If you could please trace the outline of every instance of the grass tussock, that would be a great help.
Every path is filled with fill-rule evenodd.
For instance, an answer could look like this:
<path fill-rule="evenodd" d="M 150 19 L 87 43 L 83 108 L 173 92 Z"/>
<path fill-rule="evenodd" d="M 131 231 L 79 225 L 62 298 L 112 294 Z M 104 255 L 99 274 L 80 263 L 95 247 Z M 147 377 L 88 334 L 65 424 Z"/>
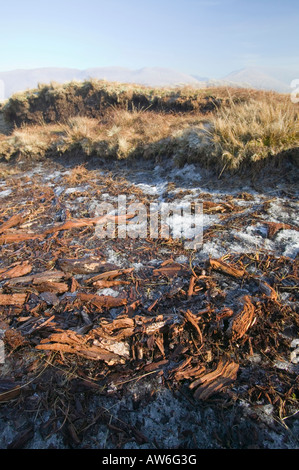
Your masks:
<path fill-rule="evenodd" d="M 13 156 L 26 157 L 33 159 L 38 159 L 44 157 L 52 148 L 56 148 L 57 141 L 57 137 L 59 133 L 57 126 L 37 125 L 32 126 L 24 125 L 20 128 L 16 128 L 10 136 L 0 136 L 0 155 L 4 157 L 6 160 L 10 160 Z"/>
<path fill-rule="evenodd" d="M 179 159 L 180 164 L 195 162 L 199 160 L 206 166 L 214 165 L 226 167 L 230 169 L 237 169 L 244 165 L 248 166 L 288 151 L 293 150 L 299 154 L 299 114 L 297 109 L 292 103 L 284 102 L 270 102 L 266 100 L 258 101 L 253 100 L 247 103 L 236 104 L 232 103 L 230 108 L 221 108 L 210 118 L 209 127 L 204 132 L 198 133 L 188 131 L 187 142 L 194 151 L 185 152 Z"/>
<path fill-rule="evenodd" d="M 242 105 L 233 105 L 225 111 L 220 110 L 212 120 L 214 131 L 213 139 L 216 145 L 219 155 L 232 166 L 237 167 L 245 160 L 249 159 L 253 162 L 295 147 L 299 145 L 299 126 L 298 113 L 294 106 L 290 103 L 269 103 L 265 102 L 253 102 Z"/>
<path fill-rule="evenodd" d="M 299 134 L 298 105 L 293 104 L 287 95 L 252 90 L 219 88 L 199 90 L 190 88 L 153 90 L 149 88 L 93 81 L 83 84 L 41 86 L 37 92 L 32 91 L 17 97 L 13 97 L 4 107 L 5 117 L 15 108 L 16 100 L 22 104 L 22 112 L 17 115 L 25 117 L 20 126 L 16 126 L 11 134 L 7 136 L 0 134 L 0 155 L 9 161 L 14 155 L 38 159 L 53 155 L 71 154 L 76 151 L 88 156 L 121 159 L 134 157 L 149 159 L 172 158 L 180 167 L 186 163 L 199 163 L 203 166 L 217 170 L 233 170 L 271 161 L 272 157 L 291 151 L 298 163 Z M 44 113 L 37 110 L 47 103 L 47 112 L 51 112 L 51 99 L 60 104 L 57 109 L 65 118 L 47 122 Z M 80 98 L 84 97 L 87 106 L 78 111 L 78 103 L 73 95 L 75 89 Z M 33 106 L 33 95 L 36 99 L 35 110 Z M 78 114 L 71 115 L 76 107 Z M 39 119 L 39 123 L 29 123 Z"/>
<path fill-rule="evenodd" d="M 83 165 L 77 165 L 76 167 L 72 168 L 69 172 L 64 178 L 67 185 L 71 187 L 75 186 L 79 186 L 80 184 L 85 183 L 91 178 L 91 172 L 87 170 L 85 166 Z"/>

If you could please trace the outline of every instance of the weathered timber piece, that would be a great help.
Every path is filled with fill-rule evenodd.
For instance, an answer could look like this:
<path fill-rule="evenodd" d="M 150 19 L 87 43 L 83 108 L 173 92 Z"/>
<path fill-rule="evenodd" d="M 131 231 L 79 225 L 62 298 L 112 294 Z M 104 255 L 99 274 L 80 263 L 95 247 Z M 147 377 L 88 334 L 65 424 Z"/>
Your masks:
<path fill-rule="evenodd" d="M 231 309 L 227 307 L 223 307 L 220 311 L 217 312 L 216 316 L 216 320 L 219 321 L 232 317 L 234 315 L 234 311 Z"/>
<path fill-rule="evenodd" d="M 241 269 L 237 269 L 233 267 L 219 259 L 210 259 L 209 262 L 211 267 L 215 270 L 219 271 L 237 278 L 242 278 L 246 273 L 246 271 Z"/>
<path fill-rule="evenodd" d="M 15 214 L 8 220 L 1 225 L 0 226 L 0 234 L 1 234 L 13 227 L 14 227 L 21 224 L 26 220 L 26 216 L 25 216 L 21 214 Z"/>
<path fill-rule="evenodd" d="M 216 369 L 216 370 L 201 376 L 198 379 L 191 383 L 189 387 L 191 390 L 196 389 L 194 393 L 194 398 L 200 400 L 207 400 L 211 396 L 216 393 L 220 391 L 226 386 L 232 383 L 237 377 L 237 373 L 239 368 L 238 364 L 230 360 L 223 358 L 221 358 Z"/>
<path fill-rule="evenodd" d="M 113 339 L 117 341 L 124 339 L 133 335 L 135 326 L 135 320 L 126 316 L 121 316 L 116 319 L 112 321 L 102 320 L 100 326 L 92 331 L 92 333 L 96 338 L 100 337 L 108 339 Z"/>
<path fill-rule="evenodd" d="M 262 221 L 262 223 L 268 227 L 268 232 L 267 234 L 268 238 L 272 239 L 279 230 L 294 230 L 299 231 L 299 228 L 295 226 L 283 223 L 274 222 Z"/>
<path fill-rule="evenodd" d="M 125 298 L 121 298 L 110 296 L 101 296 L 94 294 L 78 293 L 76 297 L 83 301 L 89 302 L 96 307 L 101 310 L 104 308 L 106 309 L 119 307 L 127 304 L 127 299 Z"/>
<path fill-rule="evenodd" d="M 18 294 L 0 294 L 0 306 L 16 306 L 18 307 L 24 305 L 25 301 L 26 301 L 27 295 L 26 293 L 22 293 Z"/>
<path fill-rule="evenodd" d="M 187 322 L 191 324 L 201 344 L 203 341 L 203 337 L 200 329 L 198 325 L 198 319 L 191 311 L 187 310 L 186 312 L 183 312 L 183 314 Z"/>
<path fill-rule="evenodd" d="M 133 319 L 125 315 L 123 315 L 112 321 L 102 319 L 99 327 L 92 330 L 86 335 L 82 335 L 71 330 L 64 330 L 58 329 L 48 338 L 41 340 L 40 344 L 35 347 L 39 350 L 59 351 L 65 353 L 77 354 L 86 358 L 86 359 L 101 360 L 110 365 L 123 364 L 130 359 L 130 346 L 128 341 L 133 335 L 143 333 L 153 337 L 153 334 L 158 331 L 164 326 L 168 319 L 160 316 L 154 318 L 138 317 Z M 157 338 L 154 339 L 163 356 L 164 350 L 163 343 Z"/>
<path fill-rule="evenodd" d="M 205 366 L 201 364 L 195 365 L 197 366 L 192 366 L 191 363 L 193 358 L 190 356 L 185 360 L 178 366 L 171 370 L 171 376 L 173 376 L 175 380 L 180 381 L 180 380 L 189 379 L 193 379 L 198 378 L 202 375 L 203 375 L 206 370 Z"/>
<path fill-rule="evenodd" d="M 161 267 L 153 270 L 153 276 L 161 276 L 172 277 L 180 275 L 186 275 L 189 271 L 189 269 L 185 266 L 181 264 L 177 263 L 163 263 Z"/>
<path fill-rule="evenodd" d="M 42 284 L 46 282 L 55 282 L 59 281 L 64 278 L 67 277 L 63 271 L 54 270 L 52 271 L 47 271 L 40 273 L 22 277 L 18 277 L 10 280 L 5 283 L 5 286 L 10 287 L 27 284 L 31 284 L 35 285 Z"/>
<path fill-rule="evenodd" d="M 129 274 L 133 272 L 134 268 L 129 268 L 127 269 L 114 269 L 111 271 L 107 271 L 93 277 L 85 281 L 86 284 L 90 284 L 95 283 L 99 281 L 111 281 L 117 277 L 118 277 L 124 274 Z"/>
<path fill-rule="evenodd" d="M 33 267 L 32 266 L 28 261 L 26 261 L 22 263 L 16 263 L 13 265 L 9 267 L 0 274 L 0 281 L 3 280 L 21 277 L 31 272 Z"/>
<path fill-rule="evenodd" d="M 99 289 L 104 288 L 109 288 L 118 286 L 123 285 L 128 285 L 131 283 L 128 281 L 115 280 L 117 281 L 110 280 L 112 281 L 106 280 L 99 280 L 93 283 L 93 285 L 97 288 Z"/>
<path fill-rule="evenodd" d="M 43 234 L 34 234 L 26 232 L 11 232 L 7 233 L 4 233 L 4 234 L 0 236 L 0 245 L 2 245 L 12 243 L 18 243 L 24 241 L 32 240 L 37 239 L 41 239 L 43 238 Z"/>
<path fill-rule="evenodd" d="M 42 340 L 40 344 L 36 346 L 36 349 L 41 350 L 58 351 L 64 353 L 76 354 L 92 360 L 100 360 L 111 366 L 117 364 L 121 364 L 125 363 L 125 359 L 119 355 L 93 344 L 88 344 L 89 337 L 80 335 L 70 330 L 57 330 L 61 332 L 52 334 L 49 338 Z"/>
<path fill-rule="evenodd" d="M 194 293 L 194 287 L 196 279 L 196 278 L 193 274 L 190 279 L 188 291 L 187 297 L 188 297 L 189 300 L 193 295 Z"/>
<path fill-rule="evenodd" d="M 104 271 L 108 271 L 114 269 L 118 269 L 118 266 L 111 263 L 107 263 L 94 257 L 89 258 L 71 259 L 61 259 L 58 261 L 58 265 L 61 270 L 67 273 L 76 274 L 85 274 L 100 273 Z"/>
<path fill-rule="evenodd" d="M 220 202 L 204 201 L 203 202 L 203 209 L 205 213 L 218 213 L 231 212 L 237 208 L 232 204 Z"/>
<path fill-rule="evenodd" d="M 255 319 L 255 308 L 251 301 L 250 296 L 244 296 L 244 303 L 243 308 L 237 315 L 232 318 L 230 326 L 228 332 L 231 336 L 232 340 L 235 341 L 243 337 L 247 331 L 253 323 Z"/>
<path fill-rule="evenodd" d="M 278 297 L 278 295 L 274 289 L 267 283 L 264 281 L 259 281 L 259 287 L 261 292 L 272 300 L 277 301 Z"/>
<path fill-rule="evenodd" d="M 35 284 L 35 286 L 36 290 L 40 293 L 46 292 L 56 294 L 62 294 L 69 291 L 69 287 L 67 283 L 63 282 L 47 281 L 46 281 L 39 283 Z"/>

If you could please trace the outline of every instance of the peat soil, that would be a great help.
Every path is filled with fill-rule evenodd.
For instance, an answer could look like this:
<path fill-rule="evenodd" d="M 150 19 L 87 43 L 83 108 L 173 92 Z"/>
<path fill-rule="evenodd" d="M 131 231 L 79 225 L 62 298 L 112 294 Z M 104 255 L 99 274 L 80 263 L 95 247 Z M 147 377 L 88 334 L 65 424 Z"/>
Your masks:
<path fill-rule="evenodd" d="M 31 164 L 25 161 L 1 166 L 0 199 L 0 448 L 53 449 L 293 449 L 299 448 L 298 391 L 299 354 L 298 276 L 299 233 L 297 171 L 291 166 L 283 177 L 278 169 L 254 179 L 221 176 L 221 180 L 191 164 L 179 169 L 164 161 L 155 165 L 123 162 L 82 166 L 81 162 L 48 161 Z M 99 229 L 99 203 L 106 202 L 116 208 L 104 219 L 110 224 L 116 211 L 119 195 L 126 196 L 128 203 L 157 203 L 174 202 L 185 207 L 190 203 L 202 203 L 203 244 L 195 250 L 186 248 L 189 218 L 181 238 L 131 238 L 103 238 Z M 129 212 L 120 220 L 129 227 L 137 218 Z M 180 221 L 173 216 L 175 226 Z"/>

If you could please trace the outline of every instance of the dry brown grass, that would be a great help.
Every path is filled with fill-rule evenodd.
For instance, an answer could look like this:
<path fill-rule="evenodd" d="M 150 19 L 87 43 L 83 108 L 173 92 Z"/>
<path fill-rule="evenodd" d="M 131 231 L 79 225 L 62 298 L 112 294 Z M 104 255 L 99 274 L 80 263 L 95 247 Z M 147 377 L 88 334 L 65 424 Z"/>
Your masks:
<path fill-rule="evenodd" d="M 86 182 L 90 180 L 91 176 L 91 172 L 89 170 L 88 171 L 84 165 L 77 165 L 76 167 L 72 168 L 69 172 L 64 178 L 66 184 L 70 187 L 76 186 Z"/>
<path fill-rule="evenodd" d="M 32 159 L 38 159 L 44 157 L 47 152 L 54 146 L 56 145 L 59 134 L 59 128 L 55 125 L 35 125 L 31 126 L 25 125 L 20 128 L 15 128 L 9 136 L 0 138 L 0 155 L 8 161 L 12 156 L 17 155 L 23 157 L 28 157 Z"/>
<path fill-rule="evenodd" d="M 156 159 L 160 157 L 173 158 L 178 165 L 195 162 L 207 167 L 233 169 L 263 161 L 290 149 L 299 150 L 298 107 L 290 101 L 289 96 L 252 90 L 219 88 L 199 90 L 189 87 L 174 90 L 141 88 L 109 84 L 102 84 L 101 90 L 106 92 L 108 97 L 121 104 L 108 106 L 100 117 L 76 116 L 67 118 L 63 123 L 27 125 L 14 129 L 11 136 L 0 136 L 0 154 L 8 160 L 14 155 L 25 156 L 35 159 L 43 158 L 47 154 L 71 154 L 75 150 L 87 155 L 121 159 L 133 157 Z M 142 93 L 148 100 L 150 96 L 153 104 L 156 99 L 163 99 L 164 106 L 174 103 L 192 111 L 172 112 L 134 106 L 134 99 L 140 99 Z M 213 106 L 202 113 L 196 104 L 203 103 L 205 99 Z M 63 94 L 67 88 L 60 86 L 46 91 L 53 94 Z M 130 102 L 123 106 L 124 95 Z M 41 88 L 41 93 L 45 93 L 45 89 Z M 79 171 L 76 180 L 80 179 Z"/>
<path fill-rule="evenodd" d="M 191 146 L 193 151 L 185 152 L 180 158 L 179 163 L 199 161 L 204 164 L 236 169 L 243 165 L 247 166 L 296 148 L 299 153 L 299 119 L 298 108 L 287 99 L 268 101 L 267 96 L 262 99 L 258 100 L 252 99 L 245 103 L 241 102 L 236 104 L 232 101 L 230 107 L 219 108 L 216 113 L 210 116 L 209 127 L 203 131 L 196 132 L 193 128 L 193 137 L 190 129 L 185 133 L 186 147 Z"/>
<path fill-rule="evenodd" d="M 61 136 L 58 148 L 62 152 L 70 151 L 76 148 L 81 150 L 87 155 L 93 154 L 121 159 L 131 156 L 142 155 L 145 159 L 161 152 L 161 148 L 165 146 L 175 132 L 190 125 L 190 116 L 159 113 L 153 113 L 149 111 L 137 110 L 130 111 L 116 108 L 111 108 L 102 120 L 99 120 L 80 116 L 69 119 L 66 124 L 60 125 Z M 200 118 L 193 116 L 192 122 L 200 123 Z"/>
<path fill-rule="evenodd" d="M 220 109 L 216 115 L 212 118 L 213 132 L 212 138 L 216 145 L 218 154 L 232 167 L 237 167 L 249 158 L 253 162 L 278 154 L 283 151 L 293 148 L 299 145 L 299 123 L 297 110 L 291 102 L 281 103 L 282 102 L 274 103 L 263 101 L 254 101 L 240 105 L 233 105 L 226 110 Z"/>

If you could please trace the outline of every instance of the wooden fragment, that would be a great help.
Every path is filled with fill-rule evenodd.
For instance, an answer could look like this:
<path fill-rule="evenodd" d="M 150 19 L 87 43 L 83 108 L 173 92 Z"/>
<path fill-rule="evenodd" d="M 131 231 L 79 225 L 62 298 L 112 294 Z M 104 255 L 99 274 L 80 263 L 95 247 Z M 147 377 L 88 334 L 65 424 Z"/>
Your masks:
<path fill-rule="evenodd" d="M 107 365 L 112 366 L 118 364 L 122 364 L 126 361 L 122 357 L 103 349 L 96 346 L 86 347 L 88 346 L 76 347 L 71 345 L 56 343 L 52 344 L 45 344 L 37 345 L 35 349 L 44 350 L 57 351 L 66 353 L 75 354 L 91 360 L 104 361 Z"/>
<path fill-rule="evenodd" d="M 22 293 L 20 294 L 0 294 L 0 306 L 21 306 L 25 303 L 27 295 L 26 293 Z"/>
<path fill-rule="evenodd" d="M 26 333 L 26 337 L 27 336 L 40 329 L 44 328 L 44 327 L 49 325 L 51 326 L 55 326 L 55 322 L 51 322 L 55 319 L 55 315 L 52 315 L 51 317 L 41 323 L 40 322 L 37 326 L 36 324 L 32 327 L 30 331 Z"/>
<path fill-rule="evenodd" d="M 104 361 L 106 363 L 111 366 L 117 364 L 121 364 L 125 362 L 125 359 L 121 356 L 96 345 L 92 344 L 88 344 L 89 336 L 82 336 L 70 330 L 66 330 L 61 333 L 54 333 L 49 338 L 42 340 L 40 344 L 36 346 L 36 349 L 41 350 L 58 351 L 64 353 L 76 354 L 87 359 Z"/>
<path fill-rule="evenodd" d="M 165 357 L 165 353 L 164 344 L 163 336 L 161 333 L 159 336 L 155 337 L 155 345 L 157 346 L 163 357 Z"/>
<path fill-rule="evenodd" d="M 263 220 L 262 222 L 263 224 L 268 226 L 268 235 L 267 233 L 268 238 L 272 239 L 279 230 L 294 230 L 299 231 L 299 228 L 295 226 L 283 223 L 271 222 L 265 221 Z"/>
<path fill-rule="evenodd" d="M 204 374 L 205 370 L 206 370 L 204 366 L 201 364 L 192 367 L 190 364 L 193 358 L 190 356 L 178 366 L 175 368 L 171 370 L 171 376 L 173 376 L 175 380 L 180 381 L 180 380 L 197 378 Z"/>
<path fill-rule="evenodd" d="M 127 269 L 115 269 L 111 271 L 106 271 L 85 281 L 86 284 L 91 284 L 101 280 L 110 281 L 124 274 L 129 274 L 133 272 L 134 268 L 129 268 Z"/>
<path fill-rule="evenodd" d="M 230 212 L 234 210 L 235 208 L 235 206 L 231 204 L 227 203 L 221 203 L 209 201 L 203 201 L 203 209 L 205 213 L 217 213 Z"/>
<path fill-rule="evenodd" d="M 35 274 L 29 276 L 19 277 L 9 280 L 5 285 L 9 287 L 11 287 L 19 285 L 31 283 L 34 285 L 42 284 L 46 282 L 56 282 L 60 280 L 65 277 L 66 277 L 65 273 L 62 271 L 52 270 L 54 271 L 46 271 L 41 273 Z"/>
<path fill-rule="evenodd" d="M 50 306 L 54 306 L 58 305 L 60 301 L 56 294 L 52 292 L 49 292 L 45 291 L 47 292 L 42 292 L 40 295 L 41 300 L 45 302 L 46 302 L 46 304 Z"/>
<path fill-rule="evenodd" d="M 114 308 L 128 304 L 127 303 L 127 299 L 110 296 L 101 296 L 94 294 L 78 293 L 77 296 L 81 301 L 85 301 L 89 302 L 93 305 L 101 310 L 101 309 L 105 308 L 107 309 Z"/>
<path fill-rule="evenodd" d="M 27 261 L 26 261 L 22 263 L 18 263 L 10 267 L 3 271 L 0 275 L 0 280 L 3 280 L 15 278 L 25 276 L 23 275 L 29 274 L 32 270 L 32 265 Z"/>
<path fill-rule="evenodd" d="M 146 372 L 151 372 L 155 370 L 157 370 L 166 365 L 169 363 L 169 360 L 165 359 L 158 362 L 154 362 L 150 364 L 148 364 L 142 369 Z"/>
<path fill-rule="evenodd" d="M 210 259 L 209 261 L 212 268 L 216 270 L 232 276 L 238 278 L 242 278 L 246 273 L 246 271 L 241 269 L 237 269 L 233 267 L 219 259 Z"/>
<path fill-rule="evenodd" d="M 203 339 L 201 331 L 198 325 L 198 321 L 197 317 L 190 311 L 188 310 L 185 312 L 183 312 L 184 318 L 185 316 L 186 321 L 190 323 L 194 329 L 201 343 L 203 342 Z"/>
<path fill-rule="evenodd" d="M 46 282 L 38 283 L 36 286 L 36 290 L 41 293 L 43 292 L 47 292 L 55 294 L 62 294 L 68 291 L 69 289 L 68 283 L 60 282 L 44 281 Z"/>
<path fill-rule="evenodd" d="M 153 270 L 153 276 L 160 276 L 173 277 L 179 275 L 184 275 L 188 273 L 190 271 L 184 265 L 177 263 L 173 263 L 162 266 L 159 268 Z"/>
<path fill-rule="evenodd" d="M 194 367 L 188 367 L 181 371 L 177 371 L 174 376 L 175 380 L 179 381 L 185 379 L 192 379 L 197 378 L 203 375 L 206 370 L 204 366 L 196 366 Z"/>
<path fill-rule="evenodd" d="M 134 319 L 130 318 L 126 316 L 121 316 L 112 321 L 108 321 L 102 320 L 100 327 L 93 330 L 92 333 L 95 337 L 103 337 L 101 338 L 120 340 L 131 336 L 134 332 L 135 323 Z"/>
<path fill-rule="evenodd" d="M 243 337 L 252 324 L 254 320 L 255 308 L 251 301 L 250 296 L 244 296 L 244 303 L 243 310 L 238 313 L 233 319 L 232 317 L 231 325 L 228 332 L 231 333 L 232 340 L 236 341 L 237 340 Z"/>
<path fill-rule="evenodd" d="M 60 259 L 58 262 L 59 268 L 63 271 L 67 273 L 76 274 L 89 274 L 112 270 L 119 268 L 113 264 L 100 260 L 94 257 L 89 258 L 71 259 Z"/>
<path fill-rule="evenodd" d="M 278 295 L 274 289 L 267 283 L 264 281 L 260 281 L 259 284 L 260 289 L 263 294 L 264 294 L 272 300 L 276 301 L 278 299 Z"/>
<path fill-rule="evenodd" d="M 194 393 L 194 398 L 201 400 L 206 400 L 212 395 L 219 392 L 224 387 L 232 383 L 236 379 L 239 366 L 238 364 L 228 359 L 221 358 L 216 369 L 212 372 L 203 375 L 190 384 L 189 389 L 196 389 Z"/>
<path fill-rule="evenodd" d="M 10 219 L 3 223 L 0 227 L 0 234 L 4 233 L 6 231 L 11 228 L 16 226 L 24 222 L 26 218 L 24 215 L 20 214 L 15 214 L 17 215 L 13 215 Z"/>
<path fill-rule="evenodd" d="M 31 234 L 27 232 L 18 232 L 12 233 L 6 233 L 0 236 L 0 245 L 12 243 L 18 243 L 24 241 L 32 240 L 37 239 L 42 239 L 44 235 L 40 234 Z"/>
<path fill-rule="evenodd" d="M 216 320 L 219 321 L 223 319 L 230 318 L 232 315 L 233 317 L 234 312 L 233 310 L 227 307 L 223 307 L 216 315 Z"/>
<path fill-rule="evenodd" d="M 125 307 L 125 313 L 130 316 L 134 314 L 136 310 L 139 306 L 141 303 L 141 301 L 140 300 L 136 300 L 129 305 Z"/>
<path fill-rule="evenodd" d="M 128 341 L 122 339 L 126 339 L 125 335 L 118 335 L 110 338 L 105 338 L 99 337 L 93 340 L 93 345 L 115 354 L 122 357 L 128 361 L 130 357 L 130 346 Z M 127 336 L 128 338 L 134 333 L 131 331 Z M 94 337 L 93 336 L 91 331 L 90 337 Z"/>
<path fill-rule="evenodd" d="M 16 349 L 21 346 L 22 346 L 26 343 L 26 339 L 23 336 L 19 331 L 12 328 L 10 328 L 5 331 L 4 338 L 4 342 L 12 349 Z"/>
<path fill-rule="evenodd" d="M 81 287 L 77 280 L 73 277 L 72 277 L 71 281 L 71 285 L 70 292 L 73 293 L 77 291 L 81 288 Z"/>
<path fill-rule="evenodd" d="M 123 285 L 128 285 L 131 283 L 128 281 L 119 281 L 121 280 L 115 281 L 100 280 L 95 282 L 92 285 L 99 289 L 102 288 L 109 288 L 118 286 Z"/>
<path fill-rule="evenodd" d="M 191 298 L 194 293 L 194 287 L 196 279 L 196 278 L 193 274 L 190 279 L 190 281 L 188 290 L 188 294 L 187 295 L 189 300 Z"/>

